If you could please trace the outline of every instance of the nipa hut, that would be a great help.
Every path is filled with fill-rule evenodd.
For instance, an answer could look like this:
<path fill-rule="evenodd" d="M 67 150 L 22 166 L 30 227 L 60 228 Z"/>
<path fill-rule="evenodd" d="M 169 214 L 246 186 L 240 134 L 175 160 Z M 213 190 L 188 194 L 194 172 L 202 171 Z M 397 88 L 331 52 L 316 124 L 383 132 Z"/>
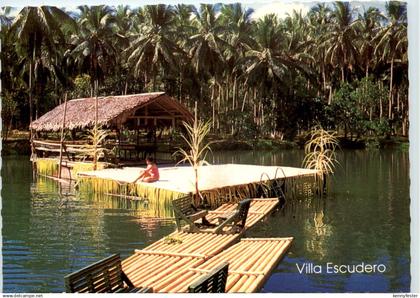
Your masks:
<path fill-rule="evenodd" d="M 95 127 L 95 123 L 102 129 L 107 129 L 106 141 L 100 145 L 109 150 L 100 152 L 112 152 L 113 162 L 118 164 L 143 160 L 146 155 L 156 155 L 159 145 L 170 143 L 174 129 L 184 121 L 189 122 L 194 118 L 189 110 L 178 101 L 163 92 L 137 94 L 93 98 L 83 98 L 70 100 L 56 107 L 31 123 L 30 128 L 32 132 L 32 160 L 43 158 L 57 159 L 60 155 L 60 161 L 72 161 L 89 160 L 89 155 L 84 154 L 87 148 L 92 145 L 92 140 L 87 137 L 89 130 Z M 54 169 L 56 162 L 52 161 Z"/>
<path fill-rule="evenodd" d="M 178 120 L 188 121 L 192 119 L 192 115 L 186 107 L 173 98 L 162 92 L 154 92 L 154 93 L 101 97 L 98 98 L 98 114 L 97 123 L 102 126 L 112 128 L 122 129 L 131 122 L 140 128 L 152 125 L 159 127 L 166 127 L 175 126 Z M 91 127 L 95 124 L 95 98 L 82 98 L 68 101 L 64 126 L 65 129 L 74 130 L 82 130 Z M 30 127 L 34 132 L 55 131 L 60 131 L 63 126 L 63 121 L 65 104 L 63 103 L 31 123 Z"/>

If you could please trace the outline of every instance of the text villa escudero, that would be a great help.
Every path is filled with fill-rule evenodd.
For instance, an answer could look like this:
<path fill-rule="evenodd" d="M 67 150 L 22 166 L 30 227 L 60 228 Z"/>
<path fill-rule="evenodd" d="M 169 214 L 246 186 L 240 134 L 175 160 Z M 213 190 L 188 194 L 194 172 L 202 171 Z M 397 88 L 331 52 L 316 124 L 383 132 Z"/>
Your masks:
<path fill-rule="evenodd" d="M 300 274 L 325 274 L 323 273 L 332 274 L 337 274 L 358 273 L 384 273 L 387 269 L 384 264 L 368 264 L 363 262 L 358 264 L 341 264 L 339 265 L 329 262 L 324 265 L 317 265 L 310 263 L 296 264 L 297 269 Z"/>

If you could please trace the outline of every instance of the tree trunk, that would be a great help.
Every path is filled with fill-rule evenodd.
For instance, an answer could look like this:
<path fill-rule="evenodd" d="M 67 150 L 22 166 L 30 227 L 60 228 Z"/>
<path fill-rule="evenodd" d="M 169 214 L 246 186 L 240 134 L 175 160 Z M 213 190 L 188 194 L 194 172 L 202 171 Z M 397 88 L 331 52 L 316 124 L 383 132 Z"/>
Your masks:
<path fill-rule="evenodd" d="M 324 95 L 327 87 L 326 86 L 326 80 L 325 67 L 323 62 L 321 65 L 322 71 L 323 87 Z"/>
<path fill-rule="evenodd" d="M 236 97 L 237 83 L 237 79 L 235 75 L 234 80 L 233 89 L 232 104 L 232 110 L 235 110 L 236 104 Z"/>
<path fill-rule="evenodd" d="M 215 92 L 215 84 L 213 84 L 211 94 L 211 98 L 212 114 L 212 127 L 214 131 L 215 128 L 215 104 L 214 100 Z"/>
<path fill-rule="evenodd" d="M 67 108 L 67 91 L 65 94 L 64 104 L 64 108 L 62 124 L 61 130 L 60 145 L 59 164 L 59 171 L 58 178 L 61 179 L 62 175 L 62 161 L 63 157 L 64 141 L 64 134 L 66 118 Z"/>
<path fill-rule="evenodd" d="M 242 103 L 241 112 L 243 112 L 245 107 L 246 100 L 248 95 L 248 90 L 247 90 L 244 95 L 243 102 Z"/>
<path fill-rule="evenodd" d="M 232 99 L 232 111 L 235 111 L 236 105 L 236 97 L 237 83 L 237 79 L 235 75 L 234 80 L 233 86 Z M 233 136 L 234 132 L 235 120 L 236 117 L 233 115 L 232 114 L 231 121 L 231 133 Z"/>
<path fill-rule="evenodd" d="M 95 79 L 95 130 L 96 132 L 94 133 L 98 133 L 98 81 L 99 80 Z M 94 152 L 93 161 L 94 165 L 93 169 L 96 170 L 97 168 L 97 143 L 95 139 L 94 142 Z"/>
<path fill-rule="evenodd" d="M 389 93 L 388 102 L 388 119 L 390 119 L 392 118 L 392 114 L 393 96 L 393 72 L 394 60 L 393 56 L 391 60 L 390 77 Z"/>
<path fill-rule="evenodd" d="M 369 63 L 366 63 L 366 68 L 365 77 L 368 78 L 369 76 Z"/>
<path fill-rule="evenodd" d="M 330 83 L 329 89 L 328 104 L 329 105 L 331 105 L 332 101 L 332 83 Z"/>
<path fill-rule="evenodd" d="M 379 119 L 382 119 L 383 115 L 383 106 L 382 97 L 380 97 L 379 100 Z M 382 83 L 380 83 L 380 88 L 382 92 L 383 87 Z"/>
<path fill-rule="evenodd" d="M 401 105 L 403 106 L 401 108 L 403 116 L 402 117 L 402 134 L 403 136 L 407 136 L 407 112 L 405 111 L 404 100 L 403 100 Z"/>
<path fill-rule="evenodd" d="M 31 61 L 29 67 L 29 119 L 30 123 L 32 123 L 33 107 L 33 102 L 32 85 L 32 78 L 33 64 L 32 66 L 33 61 Z"/>

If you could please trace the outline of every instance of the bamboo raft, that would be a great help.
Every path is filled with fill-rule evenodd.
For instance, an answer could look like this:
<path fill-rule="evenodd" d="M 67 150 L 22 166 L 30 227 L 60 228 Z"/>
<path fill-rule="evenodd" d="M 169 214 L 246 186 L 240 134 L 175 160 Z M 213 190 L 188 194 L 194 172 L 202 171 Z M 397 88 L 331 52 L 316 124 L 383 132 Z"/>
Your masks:
<path fill-rule="evenodd" d="M 288 238 L 244 238 L 237 244 L 231 247 L 214 257 L 196 267 L 189 269 L 190 273 L 184 276 L 184 282 L 177 288 L 187 287 L 192 282 L 203 275 L 209 272 L 222 262 L 226 261 L 229 262 L 229 270 L 226 288 L 226 292 L 230 292 L 251 293 L 256 292 L 261 289 L 272 271 L 275 268 L 290 246 L 294 238 L 290 237 Z"/>
<path fill-rule="evenodd" d="M 152 287 L 154 292 L 177 293 L 186 292 L 189 285 L 204 274 L 206 274 L 223 261 L 229 261 L 229 273 L 226 291 L 231 292 L 255 292 L 261 288 L 271 272 L 286 252 L 292 242 L 293 238 L 264 238 L 260 239 L 246 238 L 226 250 L 222 250 L 238 239 L 240 235 L 221 235 L 198 233 L 179 233 L 183 244 L 166 244 L 162 239 L 143 250 L 136 250 L 134 255 L 126 259 L 122 263 L 123 270 L 136 287 Z"/>
<path fill-rule="evenodd" d="M 220 263 L 214 264 L 213 259 L 230 261 L 232 270 L 229 274 L 228 284 L 231 291 L 242 290 L 242 287 L 233 286 L 238 282 L 248 285 L 244 290 L 256 291 L 264 282 L 266 277 L 274 267 L 290 245 L 292 238 L 278 239 L 262 239 L 265 241 L 249 240 L 243 239 L 240 243 L 233 246 L 241 237 L 243 233 L 271 213 L 278 204 L 278 199 L 254 199 L 252 200 L 244 230 L 240 233 L 234 234 L 221 234 L 174 232 L 170 236 L 177 241 L 169 242 L 164 238 L 141 250 L 136 250 L 133 255 L 122 261 L 123 270 L 136 287 L 152 287 L 155 292 L 186 292 L 189 284 L 212 268 Z M 236 204 L 224 204 L 214 211 L 209 211 L 207 217 L 210 222 L 221 216 L 226 216 L 235 210 Z M 249 272 L 257 272 L 260 274 L 249 274 Z M 233 253 L 229 253 L 232 248 Z M 235 262 L 239 260 L 244 262 Z"/>
<path fill-rule="evenodd" d="M 198 169 L 199 177 L 198 186 L 201 194 L 212 207 L 219 207 L 221 203 L 236 202 L 246 197 L 260 197 L 261 188 L 280 181 L 285 183 L 285 189 L 290 197 L 297 193 L 313 194 L 317 186 L 316 179 L 317 170 L 287 167 L 232 164 L 224 164 L 203 166 Z M 146 198 L 151 202 L 169 203 L 174 199 L 195 192 L 195 176 L 193 168 L 189 166 L 182 166 L 178 167 L 160 168 L 160 180 L 152 183 L 139 182 L 135 184 L 132 183 L 138 176 L 142 168 L 105 169 L 94 171 L 78 172 L 79 190 L 87 192 L 113 194 Z"/>
<path fill-rule="evenodd" d="M 239 239 L 240 235 L 221 235 L 201 233 L 176 233 L 182 243 L 167 244 L 163 238 L 142 250 L 136 250 L 133 255 L 122 261 L 122 269 L 136 287 L 152 287 L 155 293 L 161 291 L 170 285 L 176 285 L 190 269 L 201 264 L 208 259 L 214 256 L 228 246 Z"/>

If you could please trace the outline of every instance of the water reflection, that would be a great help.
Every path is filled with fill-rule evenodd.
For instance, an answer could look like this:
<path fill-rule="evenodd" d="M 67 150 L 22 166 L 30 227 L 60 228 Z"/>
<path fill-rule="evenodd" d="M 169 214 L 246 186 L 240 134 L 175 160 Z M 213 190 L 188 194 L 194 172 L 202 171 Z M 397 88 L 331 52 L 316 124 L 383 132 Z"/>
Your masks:
<path fill-rule="evenodd" d="M 263 288 L 263 292 L 408 292 L 410 283 L 409 181 L 408 172 L 409 166 L 408 153 L 400 151 L 341 151 L 338 156 L 340 164 L 331 182 L 331 188 L 327 197 L 287 201 L 285 207 L 247 233 L 247 237 L 295 237 L 295 241 L 287 255 L 274 271 Z M 144 201 L 136 201 L 115 197 L 98 197 L 72 193 L 69 187 L 47 179 L 33 181 L 30 162 L 24 158 L 3 158 L 2 176 L 3 180 L 2 196 L 3 202 L 3 266 L 4 292 L 60 292 L 64 290 L 63 276 L 117 251 L 124 257 L 172 232 L 175 228 L 172 220 L 160 220 L 155 217 L 172 212 L 165 205 L 151 206 Z M 254 164 L 300 166 L 304 152 L 299 150 L 276 152 L 215 152 L 210 162 L 215 163 L 224 163 L 228 162 Z M 323 264 L 327 262 L 338 264 L 375 263 L 384 263 L 389 269 L 383 274 L 299 274 L 296 266 L 306 263 Z"/>

